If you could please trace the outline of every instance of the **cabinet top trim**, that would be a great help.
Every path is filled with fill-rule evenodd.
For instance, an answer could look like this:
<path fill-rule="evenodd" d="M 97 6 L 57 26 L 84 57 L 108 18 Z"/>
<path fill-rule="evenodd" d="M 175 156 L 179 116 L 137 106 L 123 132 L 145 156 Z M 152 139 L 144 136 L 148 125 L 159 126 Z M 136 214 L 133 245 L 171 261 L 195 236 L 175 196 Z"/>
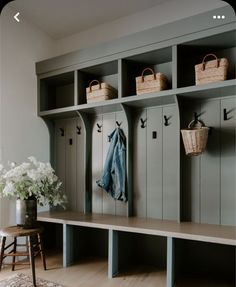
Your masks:
<path fill-rule="evenodd" d="M 200 37 L 205 37 L 226 31 L 235 28 L 235 15 L 232 6 L 227 6 L 222 8 L 214 10 L 194 16 L 153 28 L 117 39 L 98 46 L 80 50 L 59 56 L 36 63 L 36 73 L 39 75 L 54 71 L 60 72 L 71 71 L 83 66 L 83 64 L 88 62 L 87 66 L 117 59 L 124 57 L 128 57 L 133 55 L 151 50 L 178 44 L 197 39 Z M 226 16 L 224 20 L 220 21 L 213 20 L 213 15 L 217 15 L 221 14 Z M 91 61 L 95 61 L 92 64 Z"/>

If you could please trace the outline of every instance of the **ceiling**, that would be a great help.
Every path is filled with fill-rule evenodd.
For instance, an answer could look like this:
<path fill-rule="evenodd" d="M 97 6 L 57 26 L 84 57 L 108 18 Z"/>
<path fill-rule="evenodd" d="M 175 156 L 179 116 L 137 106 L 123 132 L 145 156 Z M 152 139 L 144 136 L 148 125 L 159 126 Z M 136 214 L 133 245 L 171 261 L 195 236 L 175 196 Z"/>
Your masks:
<path fill-rule="evenodd" d="M 153 7 L 164 2 L 171 1 L 169 0 L 16 0 L 11 3 L 12 8 L 17 10 L 29 20 L 36 25 L 42 30 L 49 34 L 53 39 L 59 39 L 83 31 L 101 24 L 115 20 Z"/>

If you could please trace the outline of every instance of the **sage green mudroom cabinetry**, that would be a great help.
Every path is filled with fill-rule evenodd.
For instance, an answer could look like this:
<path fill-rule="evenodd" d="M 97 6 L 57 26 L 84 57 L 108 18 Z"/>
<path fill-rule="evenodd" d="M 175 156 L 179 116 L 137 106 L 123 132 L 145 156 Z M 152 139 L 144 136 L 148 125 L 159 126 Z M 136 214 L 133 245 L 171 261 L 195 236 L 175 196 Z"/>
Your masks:
<path fill-rule="evenodd" d="M 150 225 L 155 220 L 193 223 L 214 225 L 224 225 L 234 229 L 236 225 L 236 94 L 236 23 L 235 15 L 231 6 L 222 8 L 158 27 L 119 39 L 112 42 L 43 61 L 36 64 L 38 79 L 38 115 L 44 119 L 50 127 L 52 164 L 63 183 L 63 188 L 68 197 L 68 210 L 90 214 L 112 215 L 117 218 L 116 225 L 120 216 L 127 217 L 142 218 Z M 207 243 L 171 237 L 163 232 L 160 237 L 151 232 L 147 235 L 140 235 L 137 229 L 132 233 L 110 229 L 103 236 L 109 235 L 109 276 L 113 277 L 118 272 L 119 264 L 128 260 L 128 253 L 132 257 L 142 249 L 142 257 L 146 263 L 148 259 L 167 270 L 167 287 L 180 286 L 186 275 L 184 271 L 188 270 L 188 276 L 198 277 L 204 281 L 206 273 L 197 265 L 205 256 L 211 266 L 208 281 L 214 284 L 214 274 L 232 287 L 235 279 L 235 245 L 218 246 L 216 242 Z M 99 187 L 96 182 L 101 176 L 110 143 L 109 134 L 120 125 L 126 137 L 126 181 L 127 202 L 115 200 Z M 215 53 L 219 58 L 226 57 L 229 63 L 227 80 L 196 86 L 194 65 L 201 63 L 207 53 Z M 201 156 L 189 157 L 185 155 L 180 130 L 187 127 L 189 122 L 197 118 L 210 128 L 206 151 Z M 147 67 L 165 74 L 168 79 L 168 85 L 166 90 L 136 96 L 135 78 Z M 117 98 L 101 102 L 86 104 L 86 88 L 93 79 L 108 83 L 117 90 Z M 64 237 L 67 252 L 69 244 L 76 244 L 76 227 L 65 225 Z M 226 15 L 225 19 L 220 21 L 212 21 L 213 15 Z M 220 272 L 219 261 L 224 267 L 224 271 Z M 220 259 L 216 263 L 217 255 Z"/>

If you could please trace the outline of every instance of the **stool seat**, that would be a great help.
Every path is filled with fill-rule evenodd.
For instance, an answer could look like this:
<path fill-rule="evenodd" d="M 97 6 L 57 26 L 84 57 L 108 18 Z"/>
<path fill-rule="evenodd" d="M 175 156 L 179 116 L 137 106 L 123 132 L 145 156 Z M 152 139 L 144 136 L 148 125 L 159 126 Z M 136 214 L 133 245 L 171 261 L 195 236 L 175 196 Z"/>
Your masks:
<path fill-rule="evenodd" d="M 0 230 L 0 236 L 3 237 L 15 237 L 30 236 L 34 236 L 43 232 L 43 228 L 41 227 L 34 228 L 28 229 L 24 229 L 23 227 L 17 226 L 12 226 L 8 227 L 2 228 Z"/>
<path fill-rule="evenodd" d="M 26 264 L 23 262 L 16 262 L 16 257 L 21 256 L 26 256 L 29 258 L 29 262 L 31 266 L 33 281 L 33 286 L 36 286 L 35 265 L 34 258 L 40 253 L 44 269 L 46 271 L 46 263 L 44 251 L 43 246 L 43 242 L 42 238 L 43 228 L 39 226 L 34 228 L 26 229 L 22 227 L 18 226 L 8 226 L 10 227 L 0 228 L 0 235 L 1 239 L 0 244 L 0 272 L 1 270 L 4 257 L 11 256 L 12 258 L 12 263 L 9 264 L 12 265 L 12 271 L 16 270 L 15 269 L 15 265 L 22 264 Z M 17 237 L 26 237 L 27 240 L 27 244 L 17 244 Z M 24 252 L 17 251 L 17 246 L 26 246 L 27 250 Z M 13 238 L 13 241 L 6 245 L 6 238 Z M 9 251 L 10 246 L 13 248 Z"/>

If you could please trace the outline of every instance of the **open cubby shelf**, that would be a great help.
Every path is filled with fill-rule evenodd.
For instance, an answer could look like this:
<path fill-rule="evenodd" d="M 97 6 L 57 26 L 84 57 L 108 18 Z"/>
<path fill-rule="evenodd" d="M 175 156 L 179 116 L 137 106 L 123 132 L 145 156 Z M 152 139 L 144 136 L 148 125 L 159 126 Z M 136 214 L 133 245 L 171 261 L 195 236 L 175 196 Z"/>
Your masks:
<path fill-rule="evenodd" d="M 125 40 L 120 39 L 115 42 L 121 52 L 114 52 L 109 44 L 103 44 L 100 48 L 82 52 L 77 58 L 63 56 L 41 64 L 39 68 L 45 72 L 39 75 L 38 113 L 48 124 L 51 140 L 51 160 L 57 174 L 62 181 L 64 190 L 68 197 L 68 212 L 85 214 L 79 223 L 73 220 L 74 225 L 105 229 L 104 233 L 83 231 L 84 237 L 97 236 L 104 241 L 103 250 L 108 247 L 108 276 L 113 277 L 125 264 L 128 256 L 138 262 L 133 254 L 138 253 L 148 263 L 154 248 L 156 255 L 150 265 L 160 265 L 167 274 L 167 287 L 180 286 L 198 276 L 203 287 L 208 281 L 214 285 L 214 272 L 218 273 L 220 281 L 231 284 L 235 278 L 232 269 L 236 266 L 232 255 L 235 250 L 235 237 L 228 248 L 223 238 L 219 241 L 214 241 L 217 236 L 212 230 L 213 237 L 207 235 L 213 226 L 228 228 L 233 233 L 236 225 L 236 184 L 235 180 L 236 166 L 235 162 L 236 128 L 236 31 L 230 23 L 208 28 L 209 15 L 202 14 L 202 20 L 197 17 L 193 32 L 174 38 L 163 38 L 163 30 L 157 31 L 153 39 L 154 29 L 142 32 L 136 40 L 137 47 L 127 48 Z M 122 202 L 109 197 L 96 183 L 102 173 L 110 143 L 108 135 L 117 127 L 117 122 L 122 126 L 126 139 L 126 189 L 128 201 Z M 215 53 L 219 58 L 226 57 L 229 63 L 227 80 L 201 85 L 195 85 L 195 65 L 201 63 L 204 56 L 209 53 Z M 198 157 L 189 157 L 185 155 L 180 130 L 186 128 L 196 115 L 210 130 L 206 151 Z M 135 80 L 147 66 L 166 75 L 168 79 L 168 88 L 159 92 L 137 95 Z M 106 82 L 117 90 L 117 98 L 101 102 L 87 103 L 86 96 L 86 88 L 92 80 Z M 63 231 L 65 235 L 65 244 L 63 254 L 66 267 L 70 262 L 66 259 L 72 257 L 69 246 L 77 241 L 76 227 L 72 227 L 58 217 L 55 222 L 63 223 Z M 183 231 L 183 237 L 178 237 L 177 233 L 169 234 L 168 228 L 160 232 L 153 227 L 159 220 L 168 226 L 170 219 Z M 145 232 L 134 223 L 128 229 L 119 225 L 123 219 L 131 218 L 146 222 L 145 226 L 150 224 L 149 235 L 139 235 Z M 220 264 L 215 264 L 214 249 L 220 258 L 228 255 L 229 261 L 225 260 L 226 268 L 220 273 Z M 212 259 L 207 260 L 204 268 L 199 268 L 204 253 Z M 172 29 L 180 31 L 184 24 L 173 23 Z M 195 224 L 199 225 L 200 231 L 189 236 Z M 205 274 L 203 269 L 210 264 L 212 273 Z M 189 222 L 189 227 L 185 233 L 182 228 L 185 221 Z M 101 47 L 105 52 L 106 56 L 100 57 L 98 52 Z M 159 253 L 157 246 L 160 240 L 163 250 Z M 108 227 L 103 225 L 107 218 L 111 216 Z M 63 63 L 62 69 L 55 69 Z M 95 226 L 101 220 L 101 226 Z M 121 255 L 118 261 L 118 249 Z M 73 63 L 67 60 L 74 59 Z"/>
<path fill-rule="evenodd" d="M 40 111 L 44 111 L 66 107 L 74 106 L 75 105 L 74 98 L 74 72 L 67 72 L 69 73 L 64 73 L 59 75 L 40 79 Z"/>

